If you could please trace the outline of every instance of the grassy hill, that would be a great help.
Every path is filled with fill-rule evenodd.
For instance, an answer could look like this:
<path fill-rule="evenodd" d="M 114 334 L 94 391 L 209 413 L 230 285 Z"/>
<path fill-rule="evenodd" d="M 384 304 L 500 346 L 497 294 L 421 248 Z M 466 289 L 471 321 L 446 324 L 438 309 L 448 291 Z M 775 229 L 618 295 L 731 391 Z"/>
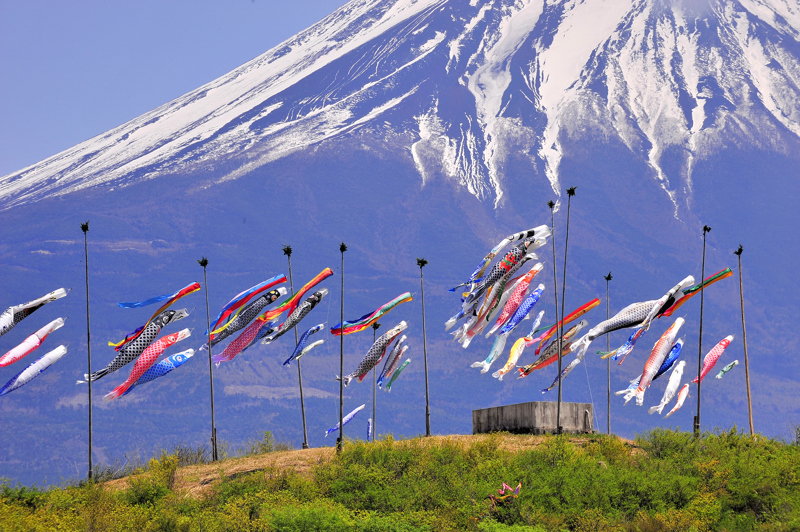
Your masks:
<path fill-rule="evenodd" d="M 258 450 L 270 452 L 204 464 L 180 465 L 189 462 L 204 462 L 202 453 L 164 452 L 140 472 L 115 480 L 70 485 L 45 491 L 4 485 L 0 491 L 0 531 L 32 530 L 343 531 L 477 530 L 482 531 L 543 531 L 800 530 L 800 446 L 759 437 L 753 439 L 735 431 L 704 435 L 698 440 L 685 433 L 655 429 L 632 442 L 612 436 L 527 436 L 503 434 L 422 438 L 396 441 L 389 437 L 373 443 L 349 442 L 338 456 L 329 448 L 279 452 L 268 437 Z M 503 482 L 513 487 L 522 484 L 519 496 L 493 502 Z"/>

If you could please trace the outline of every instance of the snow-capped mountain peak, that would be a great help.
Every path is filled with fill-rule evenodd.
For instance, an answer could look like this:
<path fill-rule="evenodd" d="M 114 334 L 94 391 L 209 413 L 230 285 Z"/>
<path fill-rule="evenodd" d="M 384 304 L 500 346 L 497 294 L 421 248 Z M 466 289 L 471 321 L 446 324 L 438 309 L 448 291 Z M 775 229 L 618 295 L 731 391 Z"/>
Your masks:
<path fill-rule="evenodd" d="M 123 185 L 168 174 L 197 174 L 217 180 L 233 179 L 267 163 L 334 138 L 380 130 L 386 149 L 406 153 L 423 183 L 438 176 L 465 187 L 478 198 L 502 205 L 506 188 L 505 162 L 510 156 L 528 159 L 532 171 L 558 192 L 564 137 L 618 139 L 636 156 L 646 161 L 656 179 L 677 209 L 691 198 L 693 168 L 697 161 L 729 145 L 751 145 L 779 151 L 800 134 L 800 8 L 789 1 L 729 0 L 685 1 L 545 0 L 354 0 L 315 25 L 228 74 L 138 118 L 28 168 L 0 179 L 0 202 L 7 207 L 103 184 Z"/>

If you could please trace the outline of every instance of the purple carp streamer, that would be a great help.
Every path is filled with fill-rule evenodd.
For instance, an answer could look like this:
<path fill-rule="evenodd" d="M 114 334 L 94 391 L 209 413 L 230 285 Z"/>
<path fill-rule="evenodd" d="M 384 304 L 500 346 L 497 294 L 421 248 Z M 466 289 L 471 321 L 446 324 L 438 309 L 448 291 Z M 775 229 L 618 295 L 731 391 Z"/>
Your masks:
<path fill-rule="evenodd" d="M 368 418 L 367 423 L 367 437 L 366 441 L 371 441 L 372 435 L 372 418 Z"/>
<path fill-rule="evenodd" d="M 280 325 L 277 332 L 272 333 L 268 336 L 263 337 L 262 344 L 269 344 L 296 326 L 328 293 L 327 288 L 323 288 L 310 295 L 304 302 L 297 306 L 295 310 L 289 315 L 284 323 Z"/>
<path fill-rule="evenodd" d="M 365 404 L 362 404 L 346 415 L 342 420 L 342 424 L 345 425 L 351 421 L 355 416 L 358 412 L 365 408 Z M 327 430 L 325 434 L 325 438 L 326 436 L 333 432 L 339 431 L 339 422 L 332 428 Z"/>
<path fill-rule="evenodd" d="M 399 377 L 404 368 L 411 362 L 411 359 L 409 358 L 394 372 L 388 384 L 385 391 L 390 392 L 393 384 Z"/>
<path fill-rule="evenodd" d="M 239 308 L 233 318 L 221 328 L 212 332 L 212 336 L 211 345 L 212 347 L 245 327 L 254 319 L 258 316 L 265 307 L 275 302 L 281 297 L 286 295 L 287 291 L 285 287 L 280 287 L 277 289 L 271 290 L 242 308 Z M 201 351 L 207 349 L 207 344 L 201 347 Z"/>
<path fill-rule="evenodd" d="M 384 379 L 389 378 L 393 372 L 401 357 L 408 349 L 408 345 L 404 345 L 407 339 L 407 335 L 403 335 L 396 343 L 387 359 L 381 372 L 377 379 L 377 385 L 381 387 Z"/>
<path fill-rule="evenodd" d="M 66 296 L 67 292 L 64 288 L 60 288 L 39 298 L 26 303 L 12 306 L 5 310 L 0 316 L 0 336 L 3 336 L 25 318 L 46 304 Z"/>
<path fill-rule="evenodd" d="M 324 322 L 309 329 L 303 333 L 298 342 L 293 352 L 287 360 L 282 364 L 287 365 L 293 360 L 302 356 L 301 354 L 305 348 L 305 345 L 310 335 L 311 335 L 322 330 L 324 326 Z"/>
<path fill-rule="evenodd" d="M 360 383 L 367 373 L 371 370 L 378 364 L 385 354 L 388 346 L 397 336 L 407 328 L 407 322 L 401 321 L 400 323 L 378 338 L 361 361 L 355 371 L 351 373 L 343 378 L 344 386 L 348 386 L 351 381 L 357 377 Z"/>
<path fill-rule="evenodd" d="M 0 390 L 0 396 L 6 395 L 24 385 L 40 374 L 66 354 L 67 350 L 65 346 L 62 345 L 44 355 L 22 371 L 10 379 Z"/>
<path fill-rule="evenodd" d="M 188 350 L 174 354 L 164 359 L 152 366 L 132 385 L 122 394 L 123 396 L 128 394 L 137 386 L 144 384 L 169 373 L 189 360 L 196 353 L 192 348 Z"/>
<path fill-rule="evenodd" d="M 17 361 L 38 349 L 49 334 L 63 326 L 64 322 L 64 318 L 57 318 L 43 327 L 27 338 L 20 344 L 8 352 L 0 358 L 0 367 L 5 367 Z"/>
<path fill-rule="evenodd" d="M 157 316 L 149 321 L 147 325 L 134 340 L 127 343 L 120 349 L 116 357 L 104 368 L 91 374 L 91 380 L 94 381 L 108 374 L 116 371 L 139 357 L 148 346 L 153 342 L 160 332 L 162 328 L 169 324 L 173 323 L 190 315 L 186 309 L 178 310 L 166 310 L 162 312 Z M 77 381 L 78 384 L 88 382 L 89 376 L 84 373 L 84 381 Z"/>

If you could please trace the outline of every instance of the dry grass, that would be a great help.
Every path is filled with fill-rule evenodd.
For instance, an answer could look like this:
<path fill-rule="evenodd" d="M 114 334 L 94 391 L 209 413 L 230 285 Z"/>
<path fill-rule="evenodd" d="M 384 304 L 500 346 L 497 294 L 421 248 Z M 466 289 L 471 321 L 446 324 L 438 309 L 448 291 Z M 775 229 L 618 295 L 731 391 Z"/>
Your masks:
<path fill-rule="evenodd" d="M 228 459 L 212 463 L 180 467 L 177 472 L 174 486 L 176 491 L 194 498 L 200 498 L 224 478 L 233 478 L 240 475 L 268 469 L 280 470 L 291 469 L 301 476 L 310 476 L 313 467 L 332 459 L 335 454 L 335 447 L 321 447 L 302 450 L 279 451 L 259 455 Z M 502 449 L 515 453 L 534 449 L 543 443 L 550 436 L 532 435 L 520 435 L 502 434 L 500 444 Z M 445 442 L 450 442 L 467 445 L 487 439 L 490 435 L 448 435 L 421 438 L 421 442 L 431 445 L 439 445 Z M 106 487 L 115 490 L 125 489 L 128 485 L 128 478 L 123 478 L 105 482 Z M 569 439 L 571 444 L 582 447 L 590 440 L 585 437 L 574 437 Z M 624 443 L 630 447 L 632 454 L 640 451 L 633 441 L 622 439 Z"/>

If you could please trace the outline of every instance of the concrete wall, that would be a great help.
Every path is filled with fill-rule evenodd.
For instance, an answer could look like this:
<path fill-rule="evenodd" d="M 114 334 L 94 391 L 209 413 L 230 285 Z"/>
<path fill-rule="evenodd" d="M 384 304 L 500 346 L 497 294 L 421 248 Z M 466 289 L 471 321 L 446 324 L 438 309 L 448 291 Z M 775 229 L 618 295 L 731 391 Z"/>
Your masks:
<path fill-rule="evenodd" d="M 557 402 L 529 402 L 482 409 L 473 411 L 473 434 L 503 431 L 520 434 L 539 434 L 552 433 L 556 432 Z M 561 424 L 565 433 L 584 433 L 593 431 L 593 405 L 589 403 L 573 403 L 561 402 Z"/>

